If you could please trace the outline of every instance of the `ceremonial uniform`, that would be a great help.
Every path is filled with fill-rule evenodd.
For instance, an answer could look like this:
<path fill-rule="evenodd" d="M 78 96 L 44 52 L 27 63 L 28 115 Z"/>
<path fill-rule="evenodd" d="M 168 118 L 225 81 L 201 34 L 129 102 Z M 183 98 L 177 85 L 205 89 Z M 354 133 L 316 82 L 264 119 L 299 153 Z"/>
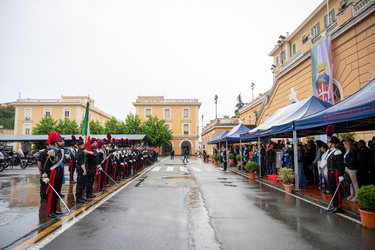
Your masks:
<path fill-rule="evenodd" d="M 58 132 L 52 131 L 48 136 L 48 144 L 55 144 L 55 148 L 48 151 L 46 161 L 44 165 L 44 172 L 48 175 L 48 179 L 43 179 L 49 184 L 46 190 L 47 196 L 47 215 L 52 218 L 58 217 L 56 216 L 63 213 L 58 211 L 57 210 L 57 202 L 59 198 L 56 192 L 60 195 L 62 185 L 64 164 L 63 162 L 64 156 L 64 151 L 62 147 L 64 143 L 63 139 Z"/>
<path fill-rule="evenodd" d="M 331 147 L 327 154 L 327 160 L 328 178 L 330 187 L 332 191 L 337 189 L 336 195 L 333 191 L 332 193 L 333 197 L 333 207 L 332 212 L 336 213 L 337 212 L 341 212 L 342 202 L 342 194 L 343 186 L 340 179 L 343 179 L 344 171 L 343 156 L 342 152 L 334 147 Z M 337 137 L 328 138 L 328 142 L 336 145 L 340 142 Z M 339 184 L 340 186 L 338 189 Z"/>
<path fill-rule="evenodd" d="M 79 203 L 83 203 L 87 200 L 82 197 L 82 196 L 86 186 L 86 171 L 84 163 L 84 154 L 85 147 L 84 149 L 83 140 L 78 143 L 83 146 L 78 149 L 76 156 L 77 179 L 76 190 L 76 202 Z"/>
<path fill-rule="evenodd" d="M 45 149 L 39 154 L 38 159 L 38 168 L 40 165 L 40 197 L 42 202 L 46 202 L 47 200 L 47 195 L 46 191 L 48 184 L 43 181 L 42 178 L 42 177 L 44 173 L 44 166 L 46 162 L 47 158 L 47 149 Z"/>
<path fill-rule="evenodd" d="M 97 197 L 91 193 L 93 193 L 93 188 L 94 180 L 96 172 L 96 168 L 97 168 L 100 162 L 99 161 L 99 153 L 96 147 L 96 140 L 92 139 L 91 142 L 91 153 L 87 153 L 87 160 L 86 169 L 87 173 L 86 186 L 86 198 L 92 198 Z"/>
<path fill-rule="evenodd" d="M 69 167 L 70 177 L 70 182 L 71 184 L 75 184 L 76 182 L 74 180 L 74 173 L 76 169 L 76 153 L 77 155 L 76 141 L 74 136 L 72 136 L 73 144 L 75 145 L 71 148 L 70 155 Z"/>

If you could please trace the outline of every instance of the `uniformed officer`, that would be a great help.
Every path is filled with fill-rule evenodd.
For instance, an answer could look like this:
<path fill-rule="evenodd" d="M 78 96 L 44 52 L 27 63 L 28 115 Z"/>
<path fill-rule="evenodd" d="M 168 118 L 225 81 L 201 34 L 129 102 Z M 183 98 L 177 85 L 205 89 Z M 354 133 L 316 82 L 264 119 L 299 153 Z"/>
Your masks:
<path fill-rule="evenodd" d="M 334 136 L 330 137 L 327 137 L 327 144 L 329 148 L 327 155 L 327 164 L 329 184 L 332 190 L 336 190 L 338 186 L 340 186 L 337 192 L 332 192 L 333 196 L 333 209 L 331 209 L 331 213 L 336 213 L 341 212 L 342 202 L 342 196 L 341 192 L 343 187 L 342 188 L 342 183 L 344 172 L 343 155 L 341 151 L 337 147 L 340 142 L 338 138 Z"/>
<path fill-rule="evenodd" d="M 76 155 L 76 162 L 77 174 L 76 195 L 76 202 L 79 203 L 83 203 L 87 201 L 86 199 L 82 197 L 84 191 L 86 186 L 86 177 L 87 173 L 85 164 L 84 163 L 84 156 L 86 149 L 82 138 L 79 138 L 78 144 L 79 148 Z"/>
<path fill-rule="evenodd" d="M 90 151 L 87 151 L 87 158 L 86 169 L 87 173 L 86 186 L 86 198 L 94 198 L 97 196 L 93 194 L 93 187 L 96 170 L 99 165 L 99 153 L 97 149 L 97 140 L 94 138 L 90 140 L 90 145 L 91 147 Z"/>
<path fill-rule="evenodd" d="M 76 137 L 73 135 L 71 136 L 72 140 L 72 147 L 70 151 L 69 171 L 70 173 L 70 184 L 74 184 L 76 183 L 74 180 L 74 173 L 76 169 L 76 154 L 78 149 Z"/>
<path fill-rule="evenodd" d="M 48 134 L 48 144 L 54 145 L 54 148 L 48 151 L 47 156 L 46 162 L 44 165 L 44 172 L 43 179 L 45 183 L 49 183 L 46 191 L 47 195 L 47 215 L 51 218 L 56 218 L 58 215 L 63 214 L 61 211 L 57 211 L 57 202 L 59 198 L 56 192 L 60 194 L 62 185 L 64 164 L 63 162 L 64 158 L 64 151 L 62 148 L 64 145 L 64 138 L 60 136 L 59 132 L 53 131 Z"/>
<path fill-rule="evenodd" d="M 53 148 L 53 145 L 48 144 L 48 143 L 46 140 L 44 143 L 44 150 L 40 152 L 38 157 L 37 164 L 38 169 L 40 176 L 40 194 L 41 202 L 47 202 L 47 195 L 46 191 L 48 184 L 46 183 L 42 180 L 42 176 L 44 172 L 44 166 L 46 162 L 47 158 L 47 152 Z"/>

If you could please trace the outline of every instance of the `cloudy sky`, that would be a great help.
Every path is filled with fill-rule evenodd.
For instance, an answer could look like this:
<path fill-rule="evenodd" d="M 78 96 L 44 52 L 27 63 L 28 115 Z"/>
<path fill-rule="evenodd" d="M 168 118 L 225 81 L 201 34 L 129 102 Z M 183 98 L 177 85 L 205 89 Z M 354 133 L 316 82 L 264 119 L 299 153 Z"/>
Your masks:
<path fill-rule="evenodd" d="M 199 116 L 204 115 L 204 124 L 215 117 L 214 95 L 218 95 L 218 117 L 234 114 L 237 97 L 240 93 L 244 102 L 251 101 L 251 82 L 255 84 L 254 95 L 257 96 L 270 88 L 272 84 L 272 75 L 270 69 L 273 60 L 268 55 L 276 43 L 279 36 L 293 31 L 323 1 L 277 0 L 259 1 L 249 0 L 59 0 L 0 0 L 0 103 L 15 101 L 18 97 L 36 99 L 54 99 L 72 95 L 90 95 L 95 101 L 95 106 L 123 120 L 129 112 L 135 113 L 135 109 L 132 103 L 140 95 L 163 95 L 166 99 L 183 98 L 198 98 L 202 103 Z"/>

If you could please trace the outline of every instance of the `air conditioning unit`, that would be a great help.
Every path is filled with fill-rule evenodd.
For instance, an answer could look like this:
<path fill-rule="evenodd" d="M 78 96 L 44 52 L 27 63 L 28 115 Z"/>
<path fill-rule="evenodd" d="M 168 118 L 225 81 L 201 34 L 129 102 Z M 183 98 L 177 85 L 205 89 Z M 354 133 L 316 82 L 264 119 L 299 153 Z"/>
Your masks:
<path fill-rule="evenodd" d="M 30 117 L 25 117 L 26 120 L 30 120 Z"/>

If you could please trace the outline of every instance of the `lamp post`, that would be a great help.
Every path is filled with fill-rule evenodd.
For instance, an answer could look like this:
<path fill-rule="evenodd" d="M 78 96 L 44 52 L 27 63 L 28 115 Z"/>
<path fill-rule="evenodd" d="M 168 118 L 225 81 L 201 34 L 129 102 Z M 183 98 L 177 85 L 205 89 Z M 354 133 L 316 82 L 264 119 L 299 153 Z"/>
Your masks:
<path fill-rule="evenodd" d="M 253 83 L 251 83 L 251 86 L 250 86 L 252 90 L 252 101 L 254 101 L 254 88 L 255 84 Z"/>
<path fill-rule="evenodd" d="M 217 119 L 217 103 L 218 97 L 216 94 L 214 98 L 215 102 L 215 119 Z"/>

